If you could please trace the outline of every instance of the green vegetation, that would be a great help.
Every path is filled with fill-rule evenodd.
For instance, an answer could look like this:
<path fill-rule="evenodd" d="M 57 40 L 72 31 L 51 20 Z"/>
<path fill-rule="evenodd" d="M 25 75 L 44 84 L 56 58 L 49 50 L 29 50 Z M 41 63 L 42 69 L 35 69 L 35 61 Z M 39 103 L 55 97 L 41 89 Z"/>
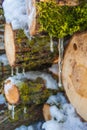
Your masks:
<path fill-rule="evenodd" d="M 45 65 L 48 64 L 48 66 L 51 65 L 55 57 L 57 57 L 58 53 L 57 46 L 58 45 L 54 44 L 54 51 L 52 54 L 50 51 L 50 37 L 48 36 L 36 36 L 30 40 L 26 37 L 23 31 L 24 30 L 18 30 L 16 37 L 16 40 L 15 40 L 17 47 L 18 45 L 18 51 L 21 53 L 17 53 L 16 56 L 17 60 L 15 61 L 20 64 L 20 61 L 22 61 L 21 65 L 26 68 L 27 66 L 30 70 L 31 69 L 35 68 L 34 69 L 38 67 L 38 69 L 41 65 Z M 24 49 L 24 53 L 23 51 Z"/>
<path fill-rule="evenodd" d="M 42 31 L 48 32 L 47 33 L 50 35 L 54 37 L 61 38 L 62 38 L 68 35 L 72 35 L 74 33 L 78 31 L 83 31 L 87 29 L 87 2 L 81 2 L 81 4 L 77 6 L 61 6 L 57 5 L 54 1 L 50 1 L 48 2 L 38 2 L 37 5 L 38 24 L 40 24 L 40 30 L 39 28 L 40 33 Z"/>
<path fill-rule="evenodd" d="M 56 90 L 50 90 L 45 88 L 44 85 L 44 81 L 40 78 L 36 78 L 38 79 L 34 81 L 22 82 L 19 86 L 20 97 L 21 103 L 25 106 L 27 104 L 34 104 L 38 105 L 41 104 L 46 101 L 48 97 L 54 93 L 58 93 L 57 92 Z"/>
<path fill-rule="evenodd" d="M 18 85 L 19 87 L 18 86 L 20 96 L 20 100 L 18 104 L 16 105 L 15 110 L 14 119 L 12 119 L 12 111 L 8 111 L 8 109 L 5 114 L 9 117 L 10 121 L 13 122 L 20 120 L 18 119 L 31 118 L 33 121 L 33 119 L 35 116 L 34 117 L 34 113 L 33 111 L 36 111 L 36 112 L 34 112 L 38 114 L 37 111 L 38 113 L 38 110 L 35 110 L 36 107 L 38 108 L 39 106 L 43 106 L 42 105 L 48 98 L 50 96 L 54 94 L 57 94 L 58 91 L 56 90 L 46 89 L 44 86 L 44 80 L 42 78 L 38 78 L 34 81 L 29 80 L 24 80 L 26 81 L 22 82 Z M 26 108 L 26 112 L 24 112 L 24 108 Z M 32 111 L 33 107 L 34 109 L 34 110 Z"/>

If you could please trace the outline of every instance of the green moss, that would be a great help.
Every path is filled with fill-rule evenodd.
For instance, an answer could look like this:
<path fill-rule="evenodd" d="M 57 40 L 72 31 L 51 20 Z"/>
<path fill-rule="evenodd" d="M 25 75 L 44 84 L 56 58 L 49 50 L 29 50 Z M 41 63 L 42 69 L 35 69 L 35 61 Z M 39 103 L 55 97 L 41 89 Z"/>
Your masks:
<path fill-rule="evenodd" d="M 39 25 L 40 23 L 40 28 L 39 30 L 40 32 L 43 31 L 47 32 L 50 35 L 54 37 L 60 38 L 64 37 L 68 35 L 72 35 L 74 33 L 78 31 L 83 31 L 87 29 L 87 2 L 85 1 L 80 3 L 82 4 L 79 5 L 74 7 L 73 5 L 73 7 L 69 6 L 58 6 L 55 1 L 50 1 L 48 2 L 39 2 L 37 3 L 38 21 Z"/>
<path fill-rule="evenodd" d="M 54 51 L 52 54 L 50 51 L 50 38 L 47 36 L 40 36 L 42 37 L 37 36 L 33 38 L 30 41 L 28 38 L 22 37 L 22 34 L 18 34 L 18 39 L 22 39 L 20 40 L 16 40 L 16 44 L 19 46 L 20 52 L 24 51 L 23 50 L 23 48 L 29 48 L 29 51 L 24 52 L 26 53 L 18 53 L 16 57 L 17 57 L 17 62 L 21 63 L 19 62 L 22 61 L 21 65 L 24 67 L 27 67 L 31 69 L 40 66 L 44 64 L 48 64 L 47 63 L 49 64 L 53 62 L 55 55 L 57 58 L 58 52 L 56 43 L 54 46 Z M 19 33 L 21 33 L 20 30 Z"/>

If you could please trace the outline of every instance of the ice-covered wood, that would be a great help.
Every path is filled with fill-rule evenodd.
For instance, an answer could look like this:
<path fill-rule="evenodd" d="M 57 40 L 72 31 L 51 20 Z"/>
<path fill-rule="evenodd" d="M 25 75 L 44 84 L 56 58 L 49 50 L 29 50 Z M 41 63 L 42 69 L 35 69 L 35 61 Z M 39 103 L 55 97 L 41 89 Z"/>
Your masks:
<path fill-rule="evenodd" d="M 67 95 L 70 101 L 76 109 L 77 113 L 85 120 L 87 121 L 87 32 L 82 32 L 84 33 L 78 33 L 73 36 L 66 50 L 66 52 L 64 58 L 63 66 L 62 77 L 63 85 Z"/>
<path fill-rule="evenodd" d="M 57 93 L 57 82 L 50 76 L 52 75 L 47 75 L 43 73 L 41 73 L 37 71 L 35 76 L 35 72 L 31 72 L 25 73 L 25 75 L 22 74 L 22 73 L 15 75 L 17 76 L 9 77 L 9 78 L 5 80 L 4 86 L 4 90 L 5 96 L 7 100 L 10 104 L 15 104 L 19 103 L 30 104 L 34 103 L 35 104 L 40 104 L 44 102 L 51 94 L 56 93 Z"/>

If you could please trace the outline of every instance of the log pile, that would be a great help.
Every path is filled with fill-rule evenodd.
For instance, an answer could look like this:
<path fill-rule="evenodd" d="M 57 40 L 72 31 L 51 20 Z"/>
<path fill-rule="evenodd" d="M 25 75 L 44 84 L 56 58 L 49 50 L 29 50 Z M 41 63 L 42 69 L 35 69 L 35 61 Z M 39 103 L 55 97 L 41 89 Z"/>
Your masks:
<path fill-rule="evenodd" d="M 45 82 L 42 78 L 38 78 L 34 81 L 32 80 L 28 80 L 24 78 L 25 79 L 20 80 L 12 78 L 8 79 L 7 79 L 4 84 L 4 91 L 7 101 L 11 104 L 16 104 L 16 105 L 21 103 L 22 104 L 26 104 L 24 105 L 29 104 L 34 104 L 38 105 L 44 103 L 42 102 L 46 101 L 49 96 L 54 93 L 55 95 L 57 92 L 57 90 L 53 90 L 49 89 L 46 88 Z"/>
<path fill-rule="evenodd" d="M 84 33 L 78 33 L 73 36 L 66 50 L 64 57 L 63 67 L 62 76 L 63 85 L 66 93 L 70 101 L 76 109 L 77 113 L 85 120 L 87 121 L 87 107 L 86 109 L 87 101 L 87 59 L 86 61 L 87 57 L 87 32 L 82 32 Z"/>
<path fill-rule="evenodd" d="M 14 67 L 17 66 L 23 66 L 25 68 L 27 67 L 31 69 L 34 68 L 40 67 L 42 65 L 48 65 L 46 64 L 50 65 L 52 64 L 55 58 L 56 57 L 58 56 L 57 49 L 57 48 L 54 44 L 55 51 L 54 49 L 54 53 L 51 53 L 50 50 L 50 39 L 46 36 L 39 37 L 33 38 L 30 42 L 26 37 L 26 36 L 23 37 L 23 32 L 19 31 L 20 32 L 16 31 L 13 31 L 11 26 L 10 24 L 6 24 L 5 27 L 5 46 L 6 54 L 8 58 L 9 64 Z M 22 37 L 20 37 L 21 35 Z"/>

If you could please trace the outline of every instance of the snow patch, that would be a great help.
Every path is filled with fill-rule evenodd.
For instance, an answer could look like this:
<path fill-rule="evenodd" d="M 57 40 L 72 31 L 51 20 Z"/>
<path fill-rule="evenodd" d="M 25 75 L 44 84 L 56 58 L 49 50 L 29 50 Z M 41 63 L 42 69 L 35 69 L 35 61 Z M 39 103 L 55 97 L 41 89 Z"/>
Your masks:
<path fill-rule="evenodd" d="M 49 68 L 49 72 L 50 70 L 53 74 L 58 75 L 58 64 L 54 64 Z"/>
<path fill-rule="evenodd" d="M 50 120 L 50 121 L 45 122 L 42 127 L 43 129 L 48 130 L 62 130 L 60 125 L 55 121 L 54 120 Z"/>
<path fill-rule="evenodd" d="M 53 78 L 51 75 L 43 72 L 37 71 L 32 71 L 25 73 L 25 77 L 29 79 L 34 80 L 38 78 L 39 77 L 43 79 L 44 79 L 46 87 L 50 89 L 58 89 L 57 81 L 54 79 Z"/>
<path fill-rule="evenodd" d="M 7 65 L 9 64 L 8 61 L 8 60 L 5 54 L 1 55 L 0 56 L 0 63 L 4 63 L 2 64 Z"/>
<path fill-rule="evenodd" d="M 29 30 L 32 24 L 34 16 L 36 15 L 35 12 L 36 14 L 35 6 L 33 6 L 32 0 L 4 0 L 3 4 L 2 4 L 4 12 L 5 20 L 6 18 L 6 23 L 11 23 L 13 30 L 22 29 L 23 29 L 27 37 L 29 37 Z"/>
<path fill-rule="evenodd" d="M 82 122 L 80 118 L 76 113 L 75 110 L 71 104 L 69 104 L 65 97 L 62 93 L 57 93 L 59 94 L 50 96 L 47 102 L 49 102 L 49 105 L 51 102 L 51 106 L 53 102 L 53 106 L 50 107 L 50 111 L 52 118 L 51 120 L 45 122 L 41 125 L 39 126 L 42 126 L 37 129 L 36 125 L 38 126 L 39 123 L 38 122 L 35 126 L 35 128 L 33 124 L 29 126 L 28 125 L 28 130 L 87 130 L 87 122 Z M 22 127 L 19 128 L 14 130 L 21 130 L 23 129 L 19 129 Z M 58 107 L 57 105 L 58 103 Z M 26 130 L 25 128 L 24 130 Z"/>
<path fill-rule="evenodd" d="M 3 95 L 4 94 L 0 94 L 0 104 L 2 104 L 6 103 L 5 99 Z"/>

